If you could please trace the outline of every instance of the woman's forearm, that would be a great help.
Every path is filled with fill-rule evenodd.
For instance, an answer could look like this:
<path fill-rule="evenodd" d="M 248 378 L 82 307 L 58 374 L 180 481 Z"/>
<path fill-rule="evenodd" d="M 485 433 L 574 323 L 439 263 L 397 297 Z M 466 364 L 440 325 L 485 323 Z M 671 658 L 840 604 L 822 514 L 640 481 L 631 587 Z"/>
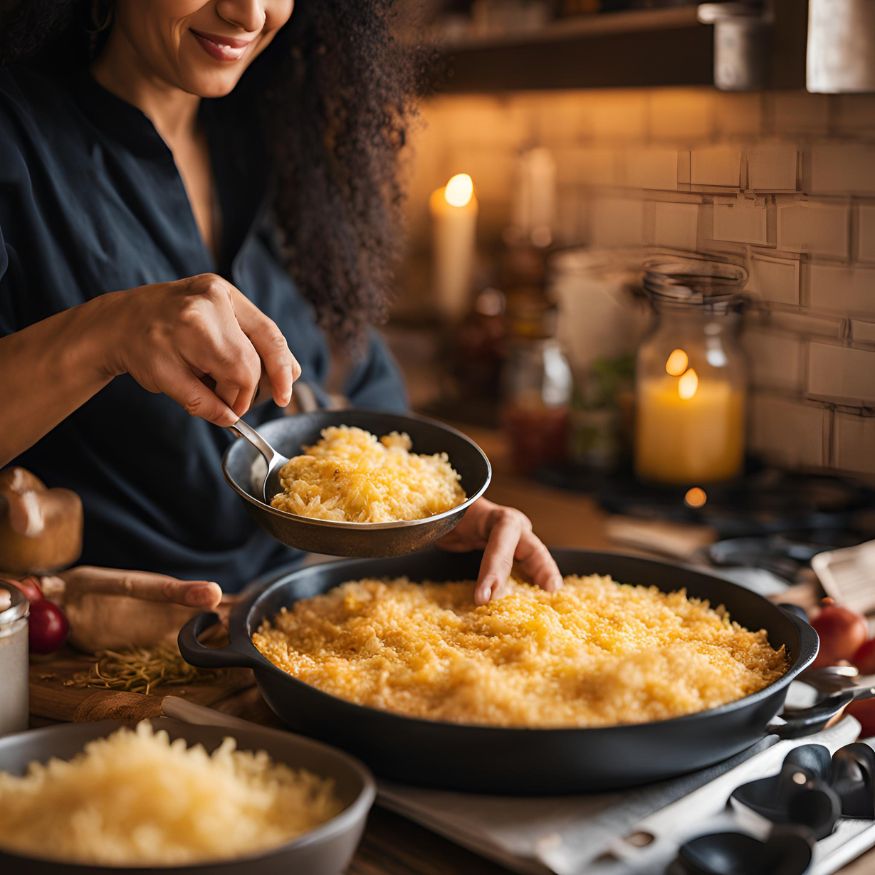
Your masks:
<path fill-rule="evenodd" d="M 55 315 L 0 339 L 0 400 L 4 412 L 0 431 L 0 467 L 5 466 L 108 384 L 114 375 L 110 365 L 111 351 L 116 342 L 115 315 L 118 293 L 110 293 Z"/>

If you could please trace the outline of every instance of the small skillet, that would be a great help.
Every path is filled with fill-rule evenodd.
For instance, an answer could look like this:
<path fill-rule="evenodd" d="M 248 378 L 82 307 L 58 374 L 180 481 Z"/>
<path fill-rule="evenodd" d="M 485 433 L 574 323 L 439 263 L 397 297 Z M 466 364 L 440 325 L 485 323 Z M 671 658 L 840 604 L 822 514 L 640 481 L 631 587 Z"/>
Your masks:
<path fill-rule="evenodd" d="M 223 472 L 226 480 L 235 491 L 257 523 L 279 541 L 294 548 L 324 554 L 354 557 L 385 557 L 406 554 L 426 547 L 453 529 L 469 506 L 484 493 L 491 479 L 491 466 L 486 456 L 476 444 L 460 432 L 439 422 L 419 416 L 353 409 L 343 410 L 317 410 L 271 421 L 259 427 L 258 432 L 274 451 L 286 457 L 300 455 L 303 446 L 318 442 L 322 429 L 332 426 L 360 427 L 380 437 L 393 431 L 406 432 L 412 440 L 412 452 L 419 454 L 446 453 L 453 468 L 459 473 L 461 486 L 467 497 L 463 503 L 442 513 L 418 520 L 381 523 L 355 523 L 314 519 L 278 510 L 264 500 L 265 461 L 249 440 L 238 439 L 227 450 L 223 459 Z"/>

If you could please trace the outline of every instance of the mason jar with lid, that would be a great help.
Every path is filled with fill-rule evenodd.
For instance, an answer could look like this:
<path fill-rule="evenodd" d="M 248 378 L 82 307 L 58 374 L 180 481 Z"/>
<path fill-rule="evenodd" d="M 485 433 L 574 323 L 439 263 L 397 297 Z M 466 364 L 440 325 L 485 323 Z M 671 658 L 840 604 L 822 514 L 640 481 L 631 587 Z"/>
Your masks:
<path fill-rule="evenodd" d="M 688 258 L 662 258 L 645 261 L 643 284 L 653 307 L 653 324 L 637 353 L 635 470 L 641 480 L 674 485 L 696 485 L 728 480 L 740 475 L 744 464 L 747 368 L 739 337 L 743 299 L 741 292 L 748 275 L 744 268 L 728 261 Z"/>
<path fill-rule="evenodd" d="M 29 698 L 28 693 L 29 676 L 28 653 L 28 620 L 29 604 L 22 592 L 12 585 L 0 580 L 0 735 L 27 730 L 28 726 Z"/>

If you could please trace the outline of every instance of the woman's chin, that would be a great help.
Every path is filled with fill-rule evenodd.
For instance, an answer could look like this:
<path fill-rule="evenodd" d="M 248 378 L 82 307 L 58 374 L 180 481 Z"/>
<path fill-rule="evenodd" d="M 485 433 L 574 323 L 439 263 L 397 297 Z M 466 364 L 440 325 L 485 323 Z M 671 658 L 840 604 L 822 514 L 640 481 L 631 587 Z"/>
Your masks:
<path fill-rule="evenodd" d="M 236 70 L 201 72 L 202 71 L 193 72 L 184 78 L 180 85 L 183 90 L 202 98 L 221 98 L 232 92 L 238 83 L 244 70 Z"/>

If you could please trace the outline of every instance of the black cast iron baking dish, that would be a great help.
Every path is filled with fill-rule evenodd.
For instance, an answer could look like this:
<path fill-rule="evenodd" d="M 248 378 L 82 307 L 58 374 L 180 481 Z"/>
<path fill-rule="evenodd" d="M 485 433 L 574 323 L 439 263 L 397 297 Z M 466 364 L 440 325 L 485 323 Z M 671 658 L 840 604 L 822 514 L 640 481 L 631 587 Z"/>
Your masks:
<path fill-rule="evenodd" d="M 790 682 L 817 656 L 818 635 L 801 616 L 725 579 L 685 567 L 621 554 L 570 550 L 552 550 L 563 574 L 603 574 L 625 583 L 654 585 L 666 592 L 686 588 L 688 595 L 726 606 L 733 619 L 753 630 L 764 628 L 773 647 L 786 646 L 791 666 L 785 675 L 761 691 L 721 707 L 665 721 L 598 728 L 504 728 L 424 720 L 350 703 L 299 681 L 272 664 L 257 651 L 249 638 L 260 623 L 299 599 L 315 596 L 345 581 L 362 578 L 407 576 L 412 580 L 444 581 L 476 578 L 482 553 L 454 554 L 435 550 L 392 559 L 339 561 L 307 567 L 282 576 L 231 613 L 229 646 L 217 650 L 198 643 L 198 635 L 218 620 L 216 614 L 199 614 L 182 628 L 179 638 L 180 650 L 188 662 L 203 667 L 250 666 L 267 703 L 290 728 L 348 750 L 363 759 L 379 776 L 410 784 L 474 792 L 525 794 L 570 793 L 616 789 L 662 779 L 710 765 L 737 753 L 763 737 L 770 721 L 781 711 Z M 799 735 L 824 724 L 815 709 L 787 722 L 779 731 L 787 736 Z"/>
<path fill-rule="evenodd" d="M 117 867 L 67 863 L 18 855 L 0 850 L 0 872 L 12 875 L 157 875 L 234 875 L 243 871 L 248 875 L 287 875 L 294 872 L 310 875 L 338 875 L 345 870 L 356 849 L 375 796 L 375 786 L 371 774 L 354 759 L 323 744 L 282 731 L 254 726 L 250 729 L 232 729 L 195 725 L 164 717 L 151 720 L 154 727 L 166 730 L 172 739 L 185 738 L 189 745 L 199 743 L 212 752 L 228 736 L 234 737 L 240 750 L 266 751 L 273 760 L 297 768 L 305 768 L 321 776 L 333 779 L 335 791 L 344 809 L 332 819 L 292 841 L 260 853 L 224 861 L 182 866 Z M 67 724 L 0 737 L 0 769 L 20 776 L 31 761 L 45 762 L 52 758 L 69 759 L 79 753 L 89 741 L 107 736 L 124 724 L 119 721 L 108 720 L 91 723 Z"/>

